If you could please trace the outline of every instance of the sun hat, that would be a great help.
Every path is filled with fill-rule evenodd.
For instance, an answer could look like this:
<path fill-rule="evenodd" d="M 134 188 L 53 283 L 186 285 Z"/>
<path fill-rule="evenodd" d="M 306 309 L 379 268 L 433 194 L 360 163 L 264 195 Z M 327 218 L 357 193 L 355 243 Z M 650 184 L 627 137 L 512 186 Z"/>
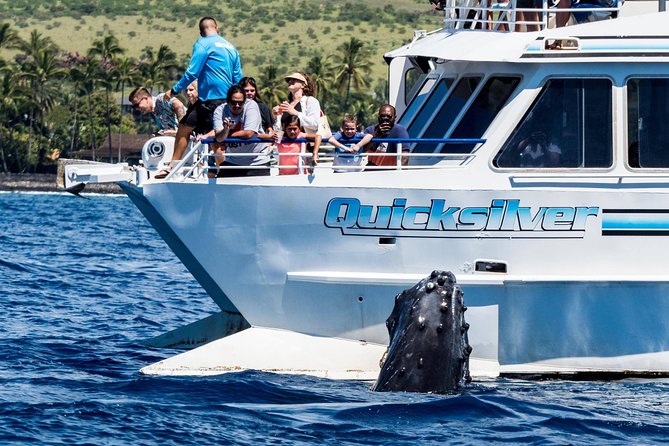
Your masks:
<path fill-rule="evenodd" d="M 297 80 L 301 82 L 305 85 L 307 84 L 307 82 L 304 76 L 298 72 L 294 72 L 296 73 L 293 73 L 284 77 L 284 80 L 287 81 L 290 79 L 293 79 Z"/>

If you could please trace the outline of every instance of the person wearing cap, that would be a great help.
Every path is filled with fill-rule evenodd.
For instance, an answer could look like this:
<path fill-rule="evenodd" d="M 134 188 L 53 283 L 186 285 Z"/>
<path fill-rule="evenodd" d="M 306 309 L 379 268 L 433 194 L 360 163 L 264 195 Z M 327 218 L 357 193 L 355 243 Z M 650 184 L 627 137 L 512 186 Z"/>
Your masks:
<path fill-rule="evenodd" d="M 284 77 L 289 91 L 289 99 L 273 109 L 278 116 L 285 113 L 299 117 L 302 126 L 306 133 L 314 134 L 317 133 L 320 121 L 321 109 L 319 101 L 313 96 L 315 93 L 312 83 L 305 73 L 296 72 Z"/>
<path fill-rule="evenodd" d="M 218 26 L 216 20 L 211 17 L 203 17 L 199 23 L 200 37 L 194 45 L 191 59 L 189 65 L 181 79 L 164 95 L 168 100 L 173 96 L 186 89 L 191 82 L 197 79 L 198 83 L 198 100 L 188 108 L 186 114 L 179 124 L 176 137 L 171 165 L 180 160 L 188 144 L 192 133 L 205 134 L 213 129 L 212 117 L 215 109 L 224 102 L 229 89 L 240 81 L 243 76 L 239 54 L 236 48 L 228 41 L 218 34 Z M 169 168 L 158 173 L 154 178 L 160 179 L 166 177 L 169 173 Z"/>

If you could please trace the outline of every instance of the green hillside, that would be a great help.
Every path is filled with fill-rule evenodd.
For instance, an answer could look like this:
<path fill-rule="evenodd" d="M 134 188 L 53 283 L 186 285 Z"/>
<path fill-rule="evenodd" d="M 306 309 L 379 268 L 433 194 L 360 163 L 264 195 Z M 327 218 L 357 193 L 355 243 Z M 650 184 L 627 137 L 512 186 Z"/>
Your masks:
<path fill-rule="evenodd" d="M 203 15 L 211 15 L 217 18 L 224 36 L 235 44 L 241 53 L 245 74 L 256 75 L 263 67 L 270 64 L 280 67 L 280 72 L 306 68 L 306 60 L 314 56 L 327 56 L 333 53 L 336 47 L 353 36 L 362 40 L 372 52 L 372 75 L 375 85 L 386 77 L 386 67 L 381 56 L 387 51 L 410 41 L 414 29 L 434 29 L 440 26 L 442 18 L 431 11 L 426 0 L 399 0 L 391 3 L 378 0 L 359 2 L 336 0 L 232 0 L 216 2 L 174 0 L 170 2 L 97 0 L 59 0 L 48 3 L 25 0 L 0 0 L 0 22 L 9 22 L 25 40 L 35 29 L 52 39 L 63 50 L 85 54 L 93 41 L 108 33 L 115 35 L 127 56 L 138 57 L 144 48 L 166 45 L 186 63 L 197 36 L 197 22 Z"/>

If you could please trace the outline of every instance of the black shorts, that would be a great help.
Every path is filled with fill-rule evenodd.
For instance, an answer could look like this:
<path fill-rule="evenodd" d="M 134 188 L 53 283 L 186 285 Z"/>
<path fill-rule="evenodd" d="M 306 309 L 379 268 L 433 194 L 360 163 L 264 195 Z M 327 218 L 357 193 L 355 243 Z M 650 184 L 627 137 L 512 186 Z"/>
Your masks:
<path fill-rule="evenodd" d="M 179 123 L 183 125 L 194 128 L 195 134 L 202 134 L 207 133 L 213 129 L 213 114 L 215 109 L 221 104 L 225 103 L 225 99 L 217 99 L 205 101 L 198 100 L 194 104 L 190 104 L 185 115 Z"/>

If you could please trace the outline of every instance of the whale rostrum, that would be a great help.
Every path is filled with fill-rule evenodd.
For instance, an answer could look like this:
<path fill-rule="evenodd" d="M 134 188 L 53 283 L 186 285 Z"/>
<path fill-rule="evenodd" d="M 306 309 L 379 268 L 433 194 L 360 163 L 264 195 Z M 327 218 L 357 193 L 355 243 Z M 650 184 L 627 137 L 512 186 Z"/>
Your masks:
<path fill-rule="evenodd" d="M 397 391 L 447 393 L 456 391 L 471 380 L 469 372 L 469 359 L 472 349 L 468 342 L 468 325 L 465 321 L 464 314 L 466 310 L 461 289 L 457 283 L 454 275 L 450 272 L 436 270 L 411 288 L 403 291 L 396 296 L 393 310 L 386 322 L 390 340 L 386 353 L 382 359 L 381 370 L 372 391 Z"/>

